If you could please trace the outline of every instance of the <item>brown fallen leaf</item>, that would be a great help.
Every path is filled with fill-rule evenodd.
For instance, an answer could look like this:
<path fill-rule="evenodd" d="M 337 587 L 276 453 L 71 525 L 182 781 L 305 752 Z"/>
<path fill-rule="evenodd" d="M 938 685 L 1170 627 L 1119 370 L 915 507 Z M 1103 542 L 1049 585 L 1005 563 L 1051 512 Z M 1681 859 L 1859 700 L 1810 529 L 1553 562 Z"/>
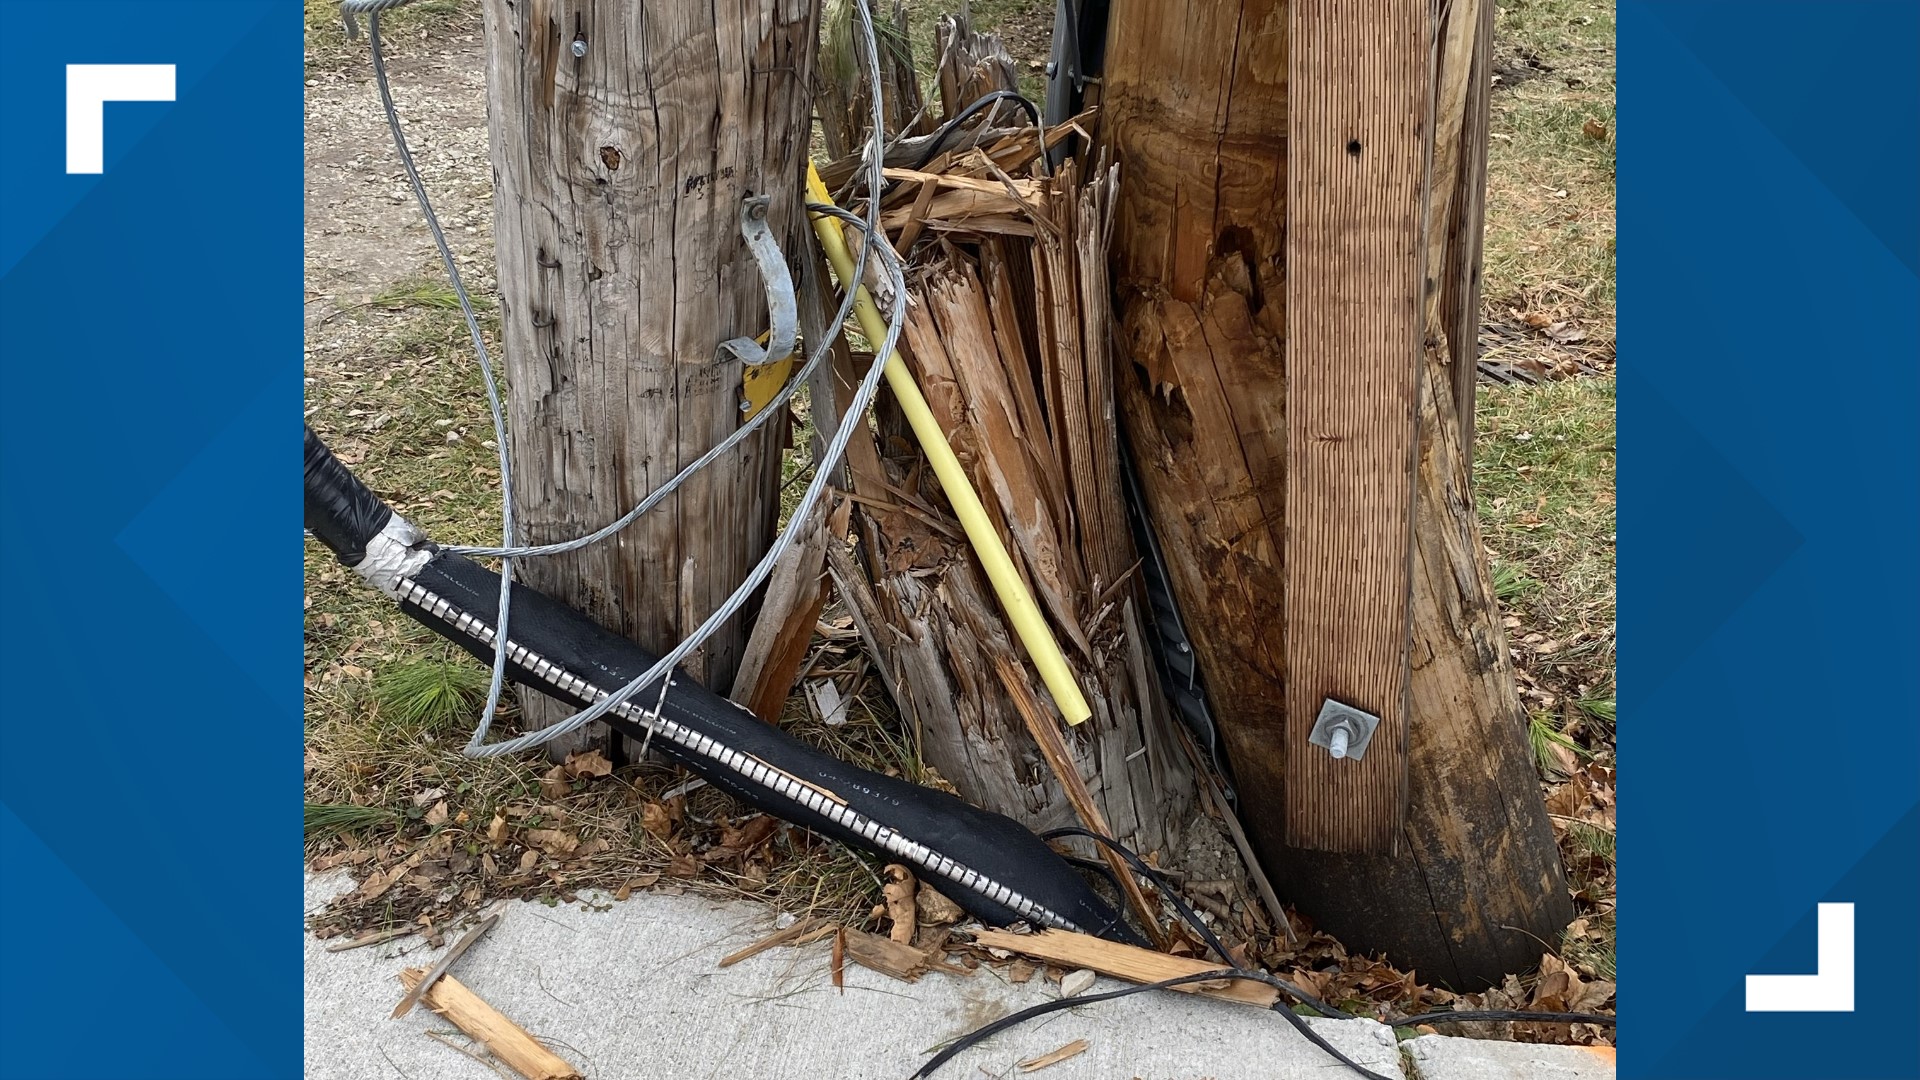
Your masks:
<path fill-rule="evenodd" d="M 580 839 L 573 834 L 554 829 L 533 829 L 525 834 L 527 840 L 550 854 L 563 857 L 572 855 L 580 845 Z"/>
<path fill-rule="evenodd" d="M 1584 122 L 1582 128 L 1583 133 L 1588 139 L 1597 140 L 1604 140 L 1607 135 L 1607 127 L 1594 118 L 1587 118 Z"/>
<path fill-rule="evenodd" d="M 489 841 L 495 845 L 499 845 L 505 842 L 508 832 L 507 818 L 502 814 L 496 813 L 489 824 L 486 835 Z"/>
<path fill-rule="evenodd" d="M 702 864 L 697 857 L 687 854 L 676 854 L 669 861 L 666 872 L 669 876 L 681 878 L 690 878 L 696 876 L 701 872 Z"/>
<path fill-rule="evenodd" d="M 544 798 L 555 800 L 563 799 L 571 793 L 566 765 L 555 765 L 543 774 L 539 782 L 541 793 Z"/>
<path fill-rule="evenodd" d="M 540 852 L 528 848 L 522 855 L 518 863 L 517 873 L 524 875 L 531 873 L 538 864 L 540 857 Z"/>
<path fill-rule="evenodd" d="M 919 922 L 924 925 L 940 926 L 956 923 L 965 918 L 965 912 L 955 903 L 936 890 L 922 883 L 916 896 Z"/>
<path fill-rule="evenodd" d="M 658 882 L 662 875 L 657 872 L 648 872 L 623 882 L 614 893 L 614 898 L 618 901 L 623 901 L 629 898 L 633 890 L 647 888 Z"/>
<path fill-rule="evenodd" d="M 915 899 L 918 883 L 912 873 L 902 864 L 888 864 L 883 872 L 886 882 L 882 889 L 888 916 L 891 920 L 890 937 L 894 942 L 911 946 L 918 919 Z"/>
<path fill-rule="evenodd" d="M 597 750 L 586 750 L 569 755 L 562 767 L 565 774 L 573 778 L 588 778 L 610 776 L 614 770 L 611 762 Z"/>
<path fill-rule="evenodd" d="M 1052 1052 L 1020 1062 L 1019 1067 L 1022 1072 L 1033 1072 L 1072 1058 L 1087 1050 L 1091 1044 L 1085 1039 L 1077 1039 L 1060 1047 Z"/>
<path fill-rule="evenodd" d="M 446 802 L 442 800 L 434 803 L 428 810 L 424 816 L 424 823 L 431 827 L 445 825 L 449 819 L 449 812 Z"/>
<path fill-rule="evenodd" d="M 1022 985 L 1029 982 L 1038 969 L 1034 964 L 1023 958 L 1016 958 L 1010 966 L 1007 973 L 1009 982 L 1015 985 Z"/>
<path fill-rule="evenodd" d="M 383 871 L 377 871 L 362 882 L 357 891 L 360 900 L 369 901 L 379 898 L 422 862 L 426 854 L 425 850 L 416 850 L 411 856 L 399 863 Z"/>
<path fill-rule="evenodd" d="M 649 802 L 643 806 L 641 816 L 642 827 L 648 832 L 660 839 L 665 839 L 672 833 L 672 820 L 666 807 L 659 803 Z"/>
<path fill-rule="evenodd" d="M 745 854 L 769 839 L 781 823 L 777 819 L 765 814 L 751 818 L 737 827 L 729 826 L 723 829 L 719 845 L 709 855 L 710 859 Z"/>

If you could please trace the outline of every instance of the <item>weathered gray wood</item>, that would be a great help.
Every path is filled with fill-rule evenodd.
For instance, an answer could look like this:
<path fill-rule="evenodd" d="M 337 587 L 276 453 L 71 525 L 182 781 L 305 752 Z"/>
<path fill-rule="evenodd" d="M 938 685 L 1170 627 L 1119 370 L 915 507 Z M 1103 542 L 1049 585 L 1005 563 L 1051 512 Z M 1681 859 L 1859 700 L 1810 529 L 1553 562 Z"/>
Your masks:
<path fill-rule="evenodd" d="M 998 35 L 976 31 L 971 22 L 970 14 L 963 5 L 961 11 L 941 16 L 935 26 L 936 80 L 943 118 L 950 119 L 972 102 L 992 91 L 1019 89 L 1015 64 Z M 1020 116 L 1015 106 L 1007 106 L 994 114 L 1001 117 Z"/>
<path fill-rule="evenodd" d="M 1104 239 L 1111 197 L 1106 181 L 1081 187 L 1071 163 L 1049 184 L 1028 182 L 1019 219 L 1003 214 L 940 226 L 941 244 L 923 246 L 903 336 L 903 355 L 1055 632 L 1093 712 L 1089 721 L 1068 729 L 1043 701 L 1039 681 L 1023 663 L 1000 607 L 911 440 L 894 439 L 883 422 L 878 443 L 861 432 L 849 453 L 866 581 L 842 583 L 845 597 L 926 760 L 966 798 L 1039 828 L 1079 821 L 1175 860 L 1196 815 L 1194 773 L 1138 646 L 1143 632 L 1132 541 L 1121 498 L 1109 368 Z M 839 579 L 859 573 L 836 563 Z"/>
<path fill-rule="evenodd" d="M 807 141 L 815 8 L 808 0 L 716 0 L 710 2 L 615 0 L 583 6 L 543 0 L 488 0 L 485 7 L 496 231 L 517 507 L 527 541 L 547 542 L 576 535 L 616 517 L 739 424 L 740 365 L 715 357 L 718 342 L 767 328 L 763 284 L 739 234 L 739 209 L 748 194 L 773 194 L 771 221 L 783 244 L 799 236 L 798 201 Z M 522 579 L 652 649 L 668 648 L 720 604 L 766 548 L 776 512 L 777 446 L 771 426 L 618 538 L 579 553 L 523 563 Z M 729 685 L 746 633 L 738 624 L 720 633 L 687 667 L 709 685 Z M 565 714 L 557 704 L 530 697 L 525 722 L 537 728 Z"/>

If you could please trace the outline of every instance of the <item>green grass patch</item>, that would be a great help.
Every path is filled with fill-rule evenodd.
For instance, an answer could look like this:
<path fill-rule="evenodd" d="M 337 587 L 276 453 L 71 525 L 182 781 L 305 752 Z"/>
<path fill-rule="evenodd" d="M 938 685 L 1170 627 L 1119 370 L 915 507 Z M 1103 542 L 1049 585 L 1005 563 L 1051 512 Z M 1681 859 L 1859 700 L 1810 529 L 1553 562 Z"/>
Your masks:
<path fill-rule="evenodd" d="M 309 840 L 323 839 L 380 827 L 393 826 L 399 822 L 401 816 L 391 808 L 343 804 L 305 803 L 303 824 L 305 837 Z"/>
<path fill-rule="evenodd" d="M 1579 321 L 1592 344 L 1612 343 L 1615 288 L 1615 132 L 1614 21 L 1612 5 L 1596 0 L 1518 0 L 1500 5 L 1496 18 L 1496 71 L 1504 73 L 1493 94 L 1484 288 L 1491 318 L 1506 318 L 1508 307 Z"/>
<path fill-rule="evenodd" d="M 471 662 L 463 654 L 457 657 L 439 656 L 417 658 L 395 665 L 381 671 L 375 684 L 375 694 L 383 714 L 409 727 L 438 731 L 471 719 L 484 702 L 490 677 L 488 672 Z"/>
<path fill-rule="evenodd" d="M 1476 502 L 1486 544 L 1494 554 L 1496 593 L 1527 628 L 1561 643 L 1550 659 L 1574 670 L 1589 689 L 1581 696 L 1599 703 L 1612 683 L 1614 627 L 1615 503 L 1614 381 L 1609 376 L 1553 381 L 1536 386 L 1482 387 L 1478 415 L 1479 440 L 1475 452 Z"/>
<path fill-rule="evenodd" d="M 415 308 L 457 312 L 461 310 L 458 295 L 451 285 L 443 279 L 419 279 L 395 284 L 377 294 L 369 301 L 369 305 L 393 310 Z M 491 299 L 480 296 L 469 296 L 470 301 L 476 312 L 493 309 L 494 304 Z"/>

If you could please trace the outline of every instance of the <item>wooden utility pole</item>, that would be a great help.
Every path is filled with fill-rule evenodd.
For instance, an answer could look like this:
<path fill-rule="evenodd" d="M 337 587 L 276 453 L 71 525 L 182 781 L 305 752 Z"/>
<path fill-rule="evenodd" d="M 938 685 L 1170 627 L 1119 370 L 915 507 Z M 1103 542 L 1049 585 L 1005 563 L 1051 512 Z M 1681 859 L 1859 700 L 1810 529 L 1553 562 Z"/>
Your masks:
<path fill-rule="evenodd" d="M 1490 0 L 1458 0 L 1435 22 L 1427 3 L 1236 0 L 1198 6 L 1166 0 L 1114 0 L 1105 57 L 1102 136 L 1122 169 L 1112 269 L 1121 322 L 1118 386 L 1127 435 L 1234 769 L 1243 813 L 1280 894 L 1353 949 L 1380 952 L 1429 979 L 1466 990 L 1526 969 L 1571 919 L 1571 902 L 1532 766 L 1522 711 L 1472 508 L 1469 465 L 1484 154 Z M 1306 740 L 1321 698 L 1345 695 L 1384 721 L 1363 762 L 1338 762 Z M 1362 72 L 1326 68 L 1342 48 L 1371 59 Z M 1324 636 L 1336 631 L 1360 644 L 1330 651 Z"/>
<path fill-rule="evenodd" d="M 570 3 L 565 0 L 487 0 L 485 11 L 497 253 L 518 513 L 526 542 L 550 542 L 579 535 L 617 517 L 742 423 L 742 363 L 717 353 L 719 342 L 768 328 L 767 294 L 740 232 L 743 201 L 752 195 L 771 195 L 769 222 L 784 249 L 802 236 L 799 209 L 810 113 L 816 6 L 808 0 L 744 0 Z M 668 649 L 720 605 L 767 548 L 777 511 L 778 435 L 772 424 L 618 537 L 577 553 L 522 562 L 521 579 L 654 650 Z M 688 671 L 711 687 L 730 685 L 746 633 L 736 624 L 689 659 Z M 566 715 L 561 705 L 529 695 L 528 726 L 544 726 Z"/>

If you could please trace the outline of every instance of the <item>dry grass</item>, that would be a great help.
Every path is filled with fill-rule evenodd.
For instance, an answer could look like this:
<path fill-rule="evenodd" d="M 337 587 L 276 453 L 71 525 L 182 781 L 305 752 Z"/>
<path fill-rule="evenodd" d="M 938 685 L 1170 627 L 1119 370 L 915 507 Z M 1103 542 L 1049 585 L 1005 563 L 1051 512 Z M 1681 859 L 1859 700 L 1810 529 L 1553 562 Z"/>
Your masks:
<path fill-rule="evenodd" d="M 1513 0 L 1500 6 L 1496 18 L 1496 84 L 1492 104 L 1485 295 L 1490 321 L 1537 312 L 1555 321 L 1567 320 L 1586 332 L 1587 344 L 1610 358 L 1614 332 L 1614 22 L 1612 6 L 1602 0 Z"/>
<path fill-rule="evenodd" d="M 1614 381 L 1601 376 L 1514 387 L 1481 387 L 1475 474 L 1479 514 L 1517 659 L 1543 781 L 1580 915 L 1561 946 L 1562 957 L 1593 978 L 1613 979 L 1615 870 L 1613 833 L 1615 612 Z M 1610 367 L 1614 351 L 1614 24 L 1612 6 L 1599 0 L 1510 0 L 1496 13 L 1496 86 L 1492 102 L 1484 315 L 1488 321 L 1530 325 L 1547 368 L 1568 352 L 1589 363 Z M 1537 331 L 1553 325 L 1578 343 L 1565 347 Z"/>

